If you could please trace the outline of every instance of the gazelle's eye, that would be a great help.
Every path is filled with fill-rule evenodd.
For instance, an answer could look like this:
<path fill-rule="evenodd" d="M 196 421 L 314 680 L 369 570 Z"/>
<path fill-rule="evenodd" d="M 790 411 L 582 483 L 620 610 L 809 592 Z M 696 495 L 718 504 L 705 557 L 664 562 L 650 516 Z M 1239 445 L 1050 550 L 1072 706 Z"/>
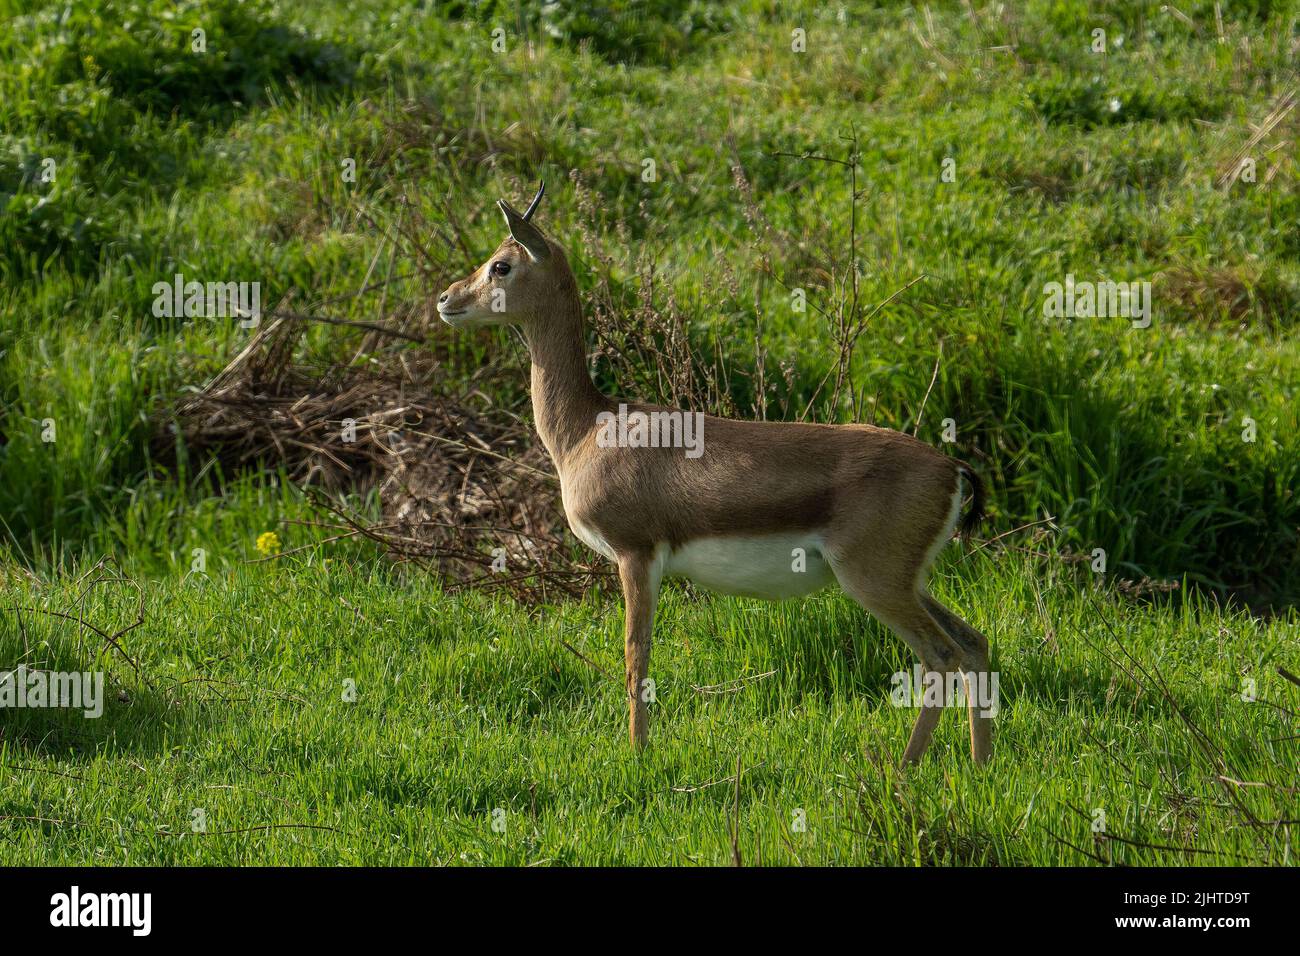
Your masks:
<path fill-rule="evenodd" d="M 490 270 L 494 275 L 501 276 L 507 275 L 510 271 L 511 267 L 509 263 L 503 260 L 499 260 L 492 263 Z"/>

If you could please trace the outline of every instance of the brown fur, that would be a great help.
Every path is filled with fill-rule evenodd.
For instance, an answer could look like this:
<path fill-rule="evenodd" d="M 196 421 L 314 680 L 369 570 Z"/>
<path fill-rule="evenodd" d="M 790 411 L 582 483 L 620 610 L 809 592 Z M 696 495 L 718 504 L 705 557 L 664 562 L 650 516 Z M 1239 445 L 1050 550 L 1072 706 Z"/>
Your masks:
<path fill-rule="evenodd" d="M 658 582 L 653 573 L 655 551 L 665 546 L 672 551 L 697 538 L 817 531 L 825 537 L 825 556 L 845 592 L 895 630 L 932 670 L 978 672 L 989 668 L 986 638 L 920 589 L 927 564 L 946 532 L 960 475 L 972 485 L 973 505 L 960 527 L 969 532 L 983 513 L 983 488 L 971 468 L 906 435 L 873 426 L 758 422 L 704 418 L 702 457 L 690 459 L 674 448 L 601 448 L 597 442 L 599 412 L 615 412 L 619 403 L 597 391 L 588 374 L 577 286 L 562 249 L 503 203 L 511 234 L 479 270 L 448 288 L 438 302 L 448 324 L 512 323 L 522 328 L 532 358 L 531 385 L 536 426 L 559 471 L 564 508 L 570 522 L 598 532 L 615 553 L 625 597 L 629 734 L 638 746 L 647 739 L 646 707 L 639 689 L 646 678 Z M 922 708 L 905 753 L 905 762 L 920 759 L 938 718 L 937 708 Z M 971 745 L 974 758 L 986 761 L 991 751 L 990 727 L 971 707 Z M 490 268 L 498 259 L 510 264 L 509 276 L 499 277 Z M 494 290 L 504 292 L 505 311 L 491 311 Z M 660 406 L 627 403 L 629 410 L 654 411 Z"/>

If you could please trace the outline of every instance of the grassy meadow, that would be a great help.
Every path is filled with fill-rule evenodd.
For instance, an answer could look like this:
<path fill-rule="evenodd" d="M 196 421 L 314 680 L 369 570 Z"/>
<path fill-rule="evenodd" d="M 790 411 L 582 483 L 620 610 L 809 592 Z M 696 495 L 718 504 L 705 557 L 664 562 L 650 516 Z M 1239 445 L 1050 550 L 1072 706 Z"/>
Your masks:
<path fill-rule="evenodd" d="M 0 669 L 104 670 L 109 688 L 102 718 L 54 709 L 0 709 L 0 864 L 294 864 L 1289 865 L 1297 856 L 1300 636 L 1300 183 L 1300 3 L 1082 2 L 785 3 L 624 0 L 594 4 L 369 0 L 341 3 L 0 0 Z M 990 489 L 990 522 L 939 559 L 932 591 L 992 638 L 1001 694 L 991 765 L 970 764 L 960 716 L 947 713 L 921 766 L 897 768 L 914 712 L 890 704 L 890 675 L 913 667 L 908 649 L 837 591 L 778 605 L 665 587 L 652 654 L 652 745 L 639 757 L 626 746 L 620 601 L 607 584 L 538 605 L 456 587 L 357 538 L 330 542 L 317 505 L 279 461 L 237 467 L 176 437 L 169 414 L 227 364 L 254 332 L 232 319 L 157 317 L 154 284 L 174 277 L 261 283 L 263 305 L 403 328 L 414 340 L 376 342 L 356 326 L 311 322 L 297 346 L 300 362 L 332 369 L 434 356 L 440 393 L 528 417 L 525 351 L 506 329 L 453 334 L 430 309 L 438 291 L 482 262 L 504 235 L 496 198 L 525 203 L 539 178 L 549 185 L 537 222 L 565 246 L 601 338 L 591 368 L 605 391 L 747 417 L 871 422 L 909 432 L 973 464 Z M 1150 326 L 1121 317 L 1044 318 L 1045 286 L 1068 279 L 1151 282 Z M 343 490 L 349 509 L 377 514 L 374 489 Z M 687 354 L 693 385 L 649 362 Z"/>

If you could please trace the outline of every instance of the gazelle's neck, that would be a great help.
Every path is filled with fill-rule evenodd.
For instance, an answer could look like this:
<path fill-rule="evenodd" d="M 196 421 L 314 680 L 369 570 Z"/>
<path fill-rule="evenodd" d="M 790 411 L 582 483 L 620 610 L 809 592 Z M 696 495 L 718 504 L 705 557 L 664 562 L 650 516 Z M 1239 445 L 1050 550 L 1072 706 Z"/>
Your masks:
<path fill-rule="evenodd" d="M 610 404 L 592 383 L 587 364 L 580 307 L 575 290 L 557 290 L 552 309 L 545 315 L 522 326 L 531 356 L 531 394 L 536 428 L 559 470 L 564 467 L 571 453 L 596 424 L 596 414 Z"/>

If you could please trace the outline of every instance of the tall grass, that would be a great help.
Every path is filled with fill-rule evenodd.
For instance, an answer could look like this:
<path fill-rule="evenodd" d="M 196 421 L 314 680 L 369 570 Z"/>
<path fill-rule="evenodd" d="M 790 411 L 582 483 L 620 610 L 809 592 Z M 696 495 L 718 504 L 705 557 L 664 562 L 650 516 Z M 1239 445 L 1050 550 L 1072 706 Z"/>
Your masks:
<path fill-rule="evenodd" d="M 876 423 L 911 429 L 943 348 L 921 435 L 932 441 L 945 417 L 958 423 L 956 453 L 975 458 L 993 480 L 1001 531 L 1052 514 L 1069 549 L 1102 548 L 1129 575 L 1181 576 L 1267 604 L 1294 601 L 1297 584 L 1296 422 L 1297 198 L 1294 162 L 1284 149 L 1262 152 L 1259 181 L 1218 189 L 1211 182 L 1291 79 L 1286 42 L 1297 22 L 1289 5 L 1259 5 L 1224 28 L 1255 43 L 1226 46 L 1145 4 L 1085 15 L 1083 5 L 1033 4 L 1019 11 L 847 7 L 844 22 L 814 7 L 731 6 L 665 63 L 592 48 L 578 21 L 518 22 L 503 5 L 460 4 L 449 19 L 394 3 L 300 11 L 272 3 L 167 6 L 121 2 L 96 5 L 10 5 L 0 82 L 5 137 L 0 153 L 5 287 L 0 307 L 3 467 L 0 507 L 10 548 L 38 563 L 55 547 L 88 553 L 121 549 L 117 529 L 151 523 L 133 510 L 148 507 L 150 418 L 241 341 L 241 330 L 216 321 L 154 319 L 151 284 L 174 273 L 261 280 L 269 297 L 327 298 L 354 290 L 383 241 L 370 224 L 395 222 L 405 200 L 438 223 L 449 206 L 465 225 L 465 266 L 498 235 L 489 201 L 538 175 L 560 184 L 578 168 L 595 208 L 581 212 L 573 192 L 552 186 L 545 224 L 569 245 L 588 289 L 602 268 L 635 284 L 640 255 L 656 258 L 657 308 L 676 300 L 700 355 L 722 342 L 731 368 L 753 363 L 753 328 L 788 374 L 768 376 L 767 407 L 802 408 L 826 365 L 831 332 L 813 311 L 793 312 L 786 287 L 799 286 L 824 307 L 847 276 L 827 269 L 846 244 L 850 220 L 841 168 L 791 158 L 805 152 L 840 154 L 851 131 L 861 144 L 857 235 L 861 296 L 873 306 L 922 273 L 928 277 L 874 316 L 850 375 Z M 1144 331 L 1117 320 L 1043 321 L 1042 287 L 1065 276 L 1155 280 L 1155 323 Z M 765 281 L 731 168 L 742 167 L 781 244 L 762 250 L 779 282 Z M 384 307 L 425 301 L 431 290 L 402 284 L 385 293 Z M 675 24 L 694 6 L 664 2 L 639 11 Z M 743 373 L 732 378 L 738 409 L 760 404 Z M 807 54 L 790 52 L 789 27 L 797 21 L 811 38 Z M 316 339 L 323 354 L 355 351 L 338 335 Z M 1108 30 L 1108 53 L 1088 52 L 1093 26 Z M 191 53 L 190 29 L 202 22 L 209 53 Z M 339 175 L 343 158 L 356 159 L 363 174 L 351 185 Z M 821 397 L 812 411 L 822 421 L 847 418 Z M 146 569 L 170 544 L 129 554 Z M 507 52 L 492 51 L 491 25 L 507 29 Z M 410 243 L 398 250 L 395 273 L 412 272 Z M 59 444 L 42 442 L 41 421 L 55 419 Z M 1257 422 L 1257 441 L 1241 441 L 1244 416 Z M 55 182 L 41 182 L 43 158 L 55 159 Z M 350 305 L 358 314 L 380 307 L 374 296 Z M 655 160 L 657 180 L 642 181 L 643 159 Z M 944 159 L 956 162 L 956 182 L 941 180 Z M 743 19 L 751 29 L 716 32 Z M 206 490 L 182 496 L 198 507 Z"/>
<path fill-rule="evenodd" d="M 6 712 L 0 731 L 0 860 L 51 863 L 692 863 L 745 862 L 935 864 L 1294 863 L 1294 690 L 1277 672 L 1297 669 L 1300 239 L 1295 155 L 1297 4 L 1276 0 L 1224 5 L 1222 43 L 1213 2 L 1093 4 L 619 2 L 600 4 L 195 2 L 0 0 L 0 665 L 107 669 L 112 693 L 100 722 L 49 711 Z M 638 762 L 623 749 L 618 617 L 607 594 L 533 611 L 482 595 L 454 595 L 350 541 L 255 565 L 257 535 L 276 529 L 287 549 L 321 540 L 301 494 L 273 465 L 234 474 L 182 447 L 165 456 L 167 411 L 248 341 L 234 321 L 154 317 L 152 284 L 173 276 L 262 282 L 264 303 L 322 304 L 338 317 L 403 322 L 501 239 L 495 198 L 521 196 L 538 177 L 550 184 L 540 223 L 566 245 L 602 336 L 641 358 L 595 357 L 601 386 L 651 400 L 694 394 L 741 414 L 865 421 L 902 429 L 973 462 L 992 488 L 994 546 L 945 558 L 937 592 L 992 636 L 1003 683 L 996 760 L 986 773 L 963 759 L 960 721 L 944 720 L 931 761 L 906 775 L 893 767 L 912 715 L 888 704 L 889 675 L 912 665 L 902 645 L 836 594 L 774 607 L 668 589 L 655 641 L 656 745 Z M 1065 278 L 1152 281 L 1154 321 L 1043 319 L 1043 286 Z M 488 331 L 443 342 L 453 395 L 487 362 L 523 363 L 513 338 Z M 681 330 L 708 389 L 678 389 L 655 362 L 655 329 Z M 842 354 L 834 323 L 854 289 L 865 326 L 839 394 L 816 386 Z M 305 356 L 327 368 L 358 353 L 360 332 L 315 326 L 302 339 Z M 1106 584 L 1118 578 L 1178 591 L 1179 601 L 1134 602 Z M 144 622 L 121 639 L 139 672 L 102 639 L 131 622 L 142 599 Z M 84 574 L 106 555 L 141 587 Z M 840 164 L 855 142 L 858 196 Z M 1253 182 L 1235 175 L 1243 149 L 1257 162 Z M 356 296 L 367 275 L 392 281 Z"/>

